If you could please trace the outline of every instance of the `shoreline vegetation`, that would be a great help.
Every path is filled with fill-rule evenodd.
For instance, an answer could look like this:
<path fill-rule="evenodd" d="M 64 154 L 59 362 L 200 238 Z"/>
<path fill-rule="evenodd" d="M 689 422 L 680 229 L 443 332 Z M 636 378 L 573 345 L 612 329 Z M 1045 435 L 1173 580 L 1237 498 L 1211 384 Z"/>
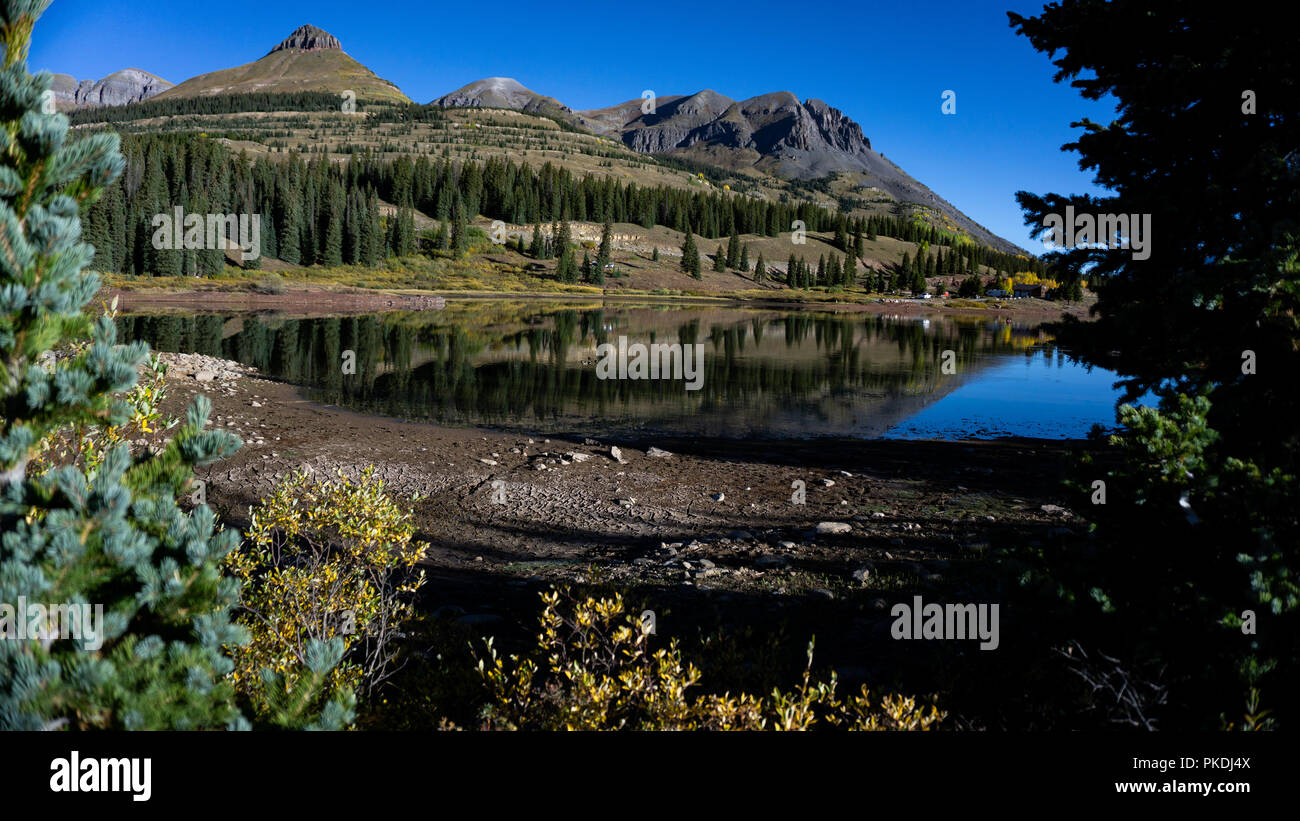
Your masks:
<path fill-rule="evenodd" d="M 508 300 L 620 303 L 709 304 L 897 314 L 968 314 L 1049 322 L 1067 315 L 1086 321 L 1092 300 L 1068 303 L 1032 298 L 987 298 L 937 297 L 924 299 L 859 291 L 842 292 L 756 289 L 716 291 L 616 288 L 562 284 L 540 280 L 512 283 L 515 287 L 418 288 L 395 284 L 364 287 L 344 284 L 333 271 L 300 270 L 273 273 L 229 269 L 220 277 L 159 277 L 139 278 L 105 274 L 95 303 L 117 300 L 122 311 L 210 310 L 312 312 L 374 312 L 386 310 L 433 310 L 443 308 L 446 300 Z"/>

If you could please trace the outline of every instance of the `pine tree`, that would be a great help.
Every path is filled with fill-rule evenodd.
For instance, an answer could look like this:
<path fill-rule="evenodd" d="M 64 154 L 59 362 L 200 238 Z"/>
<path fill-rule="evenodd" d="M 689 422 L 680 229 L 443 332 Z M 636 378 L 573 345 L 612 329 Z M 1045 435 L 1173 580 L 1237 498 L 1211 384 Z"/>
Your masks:
<path fill-rule="evenodd" d="M 798 264 L 794 253 L 792 252 L 787 263 L 786 272 L 786 283 L 788 288 L 798 288 Z"/>
<path fill-rule="evenodd" d="M 206 243 L 206 227 L 205 230 L 205 244 L 203 248 L 195 253 L 196 270 L 195 274 L 199 276 L 208 277 L 220 275 L 224 270 L 226 259 L 225 247 L 227 239 L 236 240 L 237 236 L 229 238 L 223 233 L 218 233 L 217 239 L 218 243 L 210 247 Z M 206 214 L 218 211 L 211 200 L 204 197 L 196 201 L 196 212 L 202 214 Z"/>
<path fill-rule="evenodd" d="M 532 258 L 540 260 L 544 258 L 544 245 L 539 222 L 534 227 L 529 250 L 529 254 Z"/>
<path fill-rule="evenodd" d="M 660 262 L 660 249 L 656 246 L 653 250 L 652 257 L 652 261 L 656 262 Z"/>
<path fill-rule="evenodd" d="M 606 219 L 602 229 L 602 235 L 597 257 L 596 263 L 601 273 L 601 279 L 603 283 L 604 270 L 611 260 L 612 254 L 612 223 Z"/>
<path fill-rule="evenodd" d="M 855 286 L 857 283 L 857 260 L 852 254 L 845 258 L 843 270 L 841 276 L 841 281 L 846 288 Z"/>
<path fill-rule="evenodd" d="M 400 257 L 414 253 L 415 241 L 413 212 L 411 208 L 405 206 L 400 208 L 389 219 L 389 229 L 387 246 L 390 255 Z"/>
<path fill-rule="evenodd" d="M 127 212 L 124 192 L 120 184 L 111 185 L 107 200 L 108 222 L 113 249 L 110 270 L 117 272 L 123 272 L 127 271 L 128 249 Z"/>
<path fill-rule="evenodd" d="M 566 220 L 561 223 L 556 241 L 558 251 L 557 278 L 563 283 L 573 283 L 578 281 L 578 272 L 576 263 L 574 259 L 571 238 L 570 224 Z"/>
<path fill-rule="evenodd" d="M 368 191 L 362 233 L 362 263 L 368 267 L 378 266 L 382 260 L 383 234 L 377 196 L 373 189 Z"/>
<path fill-rule="evenodd" d="M 242 258 L 242 253 L 240 253 L 240 266 L 245 270 L 261 270 L 262 257 L 266 255 L 266 249 L 258 249 L 261 252 L 247 259 Z M 269 215 L 253 213 L 249 215 L 250 225 L 252 220 L 259 220 L 261 226 L 259 236 L 264 241 L 273 234 L 269 227 Z"/>
<path fill-rule="evenodd" d="M 1077 302 L 1083 299 L 1082 279 L 1077 275 L 1068 277 L 1064 286 L 1064 294 L 1063 298 L 1068 301 Z"/>
<path fill-rule="evenodd" d="M 350 188 L 346 196 L 343 223 L 341 250 L 342 262 L 349 264 L 356 264 L 360 261 L 361 251 L 361 209 L 358 191 L 354 188 Z"/>
<path fill-rule="evenodd" d="M 183 199 L 171 193 L 164 170 L 160 147 L 149 153 L 142 187 L 145 192 L 142 217 L 148 225 L 152 225 L 153 216 L 159 214 L 171 214 L 174 203 L 184 205 Z M 184 251 L 176 248 L 167 249 L 155 241 L 154 230 L 146 227 L 144 241 L 145 273 L 151 276 L 182 276 Z"/>
<path fill-rule="evenodd" d="M 749 273 L 749 265 L 748 244 L 742 245 L 739 262 L 739 268 L 742 272 Z"/>
<path fill-rule="evenodd" d="M 702 279 L 699 253 L 693 236 L 688 225 L 685 234 L 685 239 L 682 248 L 682 270 L 697 279 Z"/>
<path fill-rule="evenodd" d="M 451 254 L 458 259 L 464 256 L 468 249 L 468 224 L 466 214 L 466 207 L 463 200 L 457 194 L 454 205 L 454 217 L 451 230 Z"/>
<path fill-rule="evenodd" d="M 754 269 L 753 276 L 754 282 L 758 284 L 762 283 L 766 277 L 766 268 L 763 254 L 760 250 L 759 256 Z"/>
<path fill-rule="evenodd" d="M 725 261 L 725 268 L 737 269 L 740 265 L 741 245 L 738 233 L 733 231 L 729 239 Z"/>
<path fill-rule="evenodd" d="M 112 193 L 119 190 L 117 185 L 113 183 L 98 202 L 86 209 L 82 222 L 83 226 L 83 238 L 94 250 L 94 255 L 90 262 L 91 269 L 100 272 L 118 272 L 113 265 L 113 243 L 107 201 Z"/>
<path fill-rule="evenodd" d="M 142 342 L 116 345 L 116 325 L 108 315 L 93 320 L 82 312 L 100 283 L 84 270 L 94 251 L 80 240 L 79 209 L 90 205 L 126 168 L 116 133 L 97 132 L 67 141 L 68 118 L 43 110 L 51 75 L 32 76 L 25 70 L 29 36 L 48 0 L 0 0 L 0 29 L 6 60 L 0 76 L 0 120 L 7 147 L 0 157 L 0 215 L 4 238 L 0 255 L 0 288 L 7 296 L 0 314 L 0 403 L 0 599 L 11 612 L 19 601 L 66 607 L 103 606 L 97 635 L 61 640 L 15 636 L 10 614 L 0 646 L 0 729 L 212 729 L 249 727 L 235 703 L 224 645 L 239 645 L 247 637 L 229 618 L 240 599 L 240 585 L 222 574 L 222 561 L 240 542 L 234 529 L 218 529 L 213 511 L 202 503 L 186 514 L 176 502 L 192 482 L 193 468 L 235 452 L 240 442 L 227 431 L 205 430 L 211 405 L 203 396 L 196 399 L 175 435 L 157 454 L 132 453 L 129 442 L 105 443 L 96 459 L 34 463 L 44 440 L 74 427 L 97 432 L 127 423 L 131 409 L 117 394 L 132 389 L 148 349 Z M 322 685 L 344 649 L 341 642 L 312 646 L 312 686 Z M 351 704 L 333 700 L 317 726 L 337 727 L 351 720 Z M 306 723 L 307 715 L 279 715 L 281 725 Z M 41 355 L 51 349 L 67 354 L 48 361 Z"/>
<path fill-rule="evenodd" d="M 450 160 L 444 159 L 439 161 L 441 171 L 438 181 L 434 216 L 441 221 L 446 221 L 451 217 L 453 192 L 455 188 Z"/>
<path fill-rule="evenodd" d="M 302 264 L 309 265 L 317 263 L 318 233 L 319 229 L 318 216 L 319 199 L 314 176 L 309 169 L 305 174 L 305 188 L 302 194 L 300 230 L 300 249 Z"/>
<path fill-rule="evenodd" d="M 296 266 L 302 262 L 300 240 L 300 206 L 297 192 L 292 189 L 290 180 L 283 175 L 277 183 L 275 221 L 280 233 L 278 237 L 279 259 Z"/>
<path fill-rule="evenodd" d="M 327 267 L 336 267 L 343 264 L 343 216 L 344 204 L 342 187 L 337 183 L 331 183 L 325 201 L 325 209 L 322 215 L 323 238 L 320 262 Z"/>
<path fill-rule="evenodd" d="M 725 272 L 727 266 L 726 263 L 726 257 L 723 246 L 719 245 L 716 253 L 714 257 L 713 271 L 718 272 Z"/>

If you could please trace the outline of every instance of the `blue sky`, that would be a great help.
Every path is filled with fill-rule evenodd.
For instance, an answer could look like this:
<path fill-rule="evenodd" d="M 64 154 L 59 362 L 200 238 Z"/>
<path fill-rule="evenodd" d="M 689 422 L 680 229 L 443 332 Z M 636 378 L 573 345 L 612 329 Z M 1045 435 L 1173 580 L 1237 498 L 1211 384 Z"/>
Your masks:
<path fill-rule="evenodd" d="M 757 1 L 742 3 L 661 1 L 654 4 L 563 2 L 547 4 L 506 0 L 480 4 L 382 3 L 224 0 L 220 3 L 124 2 L 120 0 L 55 0 L 36 27 L 29 63 L 33 70 L 47 69 L 95 80 L 121 68 L 138 67 L 177 83 L 194 75 L 257 60 L 304 22 L 319 26 L 339 38 L 345 51 L 421 103 L 485 76 L 509 76 L 578 110 L 638 98 L 646 88 L 664 96 L 710 88 L 736 99 L 779 90 L 826 101 L 860 123 L 872 146 L 993 232 L 1036 252 L 1013 196 L 1015 191 L 1077 193 L 1098 191 L 1072 155 L 1058 149 L 1077 134 L 1068 124 L 1084 115 L 1105 123 L 1113 117 L 1112 105 L 1082 100 L 1068 85 L 1053 84 L 1051 62 L 1008 26 L 1005 11 L 1033 14 L 1042 4 L 1019 0 L 919 3 L 847 1 L 824 5 Z M 942 93 L 956 91 L 956 115 L 941 114 Z"/>

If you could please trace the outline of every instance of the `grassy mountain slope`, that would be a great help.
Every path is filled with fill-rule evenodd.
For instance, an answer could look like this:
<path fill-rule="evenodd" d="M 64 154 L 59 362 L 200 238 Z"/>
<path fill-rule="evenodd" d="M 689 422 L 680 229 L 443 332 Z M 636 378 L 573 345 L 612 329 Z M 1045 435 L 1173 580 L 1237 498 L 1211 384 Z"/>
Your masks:
<path fill-rule="evenodd" d="M 356 93 L 357 99 L 405 103 L 410 101 L 395 84 L 382 79 L 340 49 L 306 50 L 287 48 L 274 51 L 252 63 L 196 76 L 158 95 L 155 99 L 226 94 L 233 93 L 321 91 L 339 93 L 350 90 Z"/>

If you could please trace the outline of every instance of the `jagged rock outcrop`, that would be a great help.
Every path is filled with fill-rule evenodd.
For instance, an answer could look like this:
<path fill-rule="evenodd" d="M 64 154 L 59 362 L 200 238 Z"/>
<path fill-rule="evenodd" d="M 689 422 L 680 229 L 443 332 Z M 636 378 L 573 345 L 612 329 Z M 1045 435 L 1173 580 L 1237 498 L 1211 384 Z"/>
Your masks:
<path fill-rule="evenodd" d="M 78 108 L 122 105 L 148 99 L 174 86 L 173 84 L 150 73 L 138 69 L 130 68 L 113 73 L 100 80 L 77 80 L 68 74 L 55 74 L 51 87 L 54 92 L 56 105 L 62 108 Z"/>
<path fill-rule="evenodd" d="M 660 153 L 700 141 L 697 133 L 702 127 L 710 125 L 735 104 L 734 100 L 707 89 L 691 96 L 656 99 L 655 113 L 642 115 L 640 107 L 636 109 L 638 116 L 634 127 L 625 127 L 624 141 L 630 148 L 641 153 Z"/>
<path fill-rule="evenodd" d="M 272 49 L 270 53 L 290 49 L 305 51 L 311 51 L 325 49 L 342 49 L 341 43 L 336 37 L 313 25 L 303 25 L 297 29 L 287 38 Z"/>
<path fill-rule="evenodd" d="M 816 123 L 819 130 L 833 147 L 856 153 L 862 148 L 871 149 L 870 140 L 864 136 L 861 126 L 849 118 L 840 111 L 817 99 L 810 99 L 804 103 L 804 108 Z"/>
<path fill-rule="evenodd" d="M 658 99 L 655 113 L 645 114 L 635 100 L 607 109 L 579 113 L 588 127 L 600 134 L 618 134 L 631 149 L 644 153 L 661 153 L 703 144 L 733 149 L 750 149 L 764 156 L 782 156 L 795 162 L 796 170 L 804 173 L 826 164 L 826 155 L 843 154 L 846 159 L 869 157 L 871 145 L 858 124 L 820 100 L 801 102 L 790 92 L 771 93 L 736 102 L 709 89 L 687 97 L 673 96 Z M 856 163 L 839 161 L 829 165 L 851 166 Z M 799 158 L 801 152 L 815 156 Z"/>
<path fill-rule="evenodd" d="M 900 201 L 923 204 L 949 215 L 955 223 L 981 241 L 1004 250 L 1019 250 L 986 230 L 873 149 L 859 124 L 820 99 L 801 101 L 791 92 L 772 92 L 737 102 L 708 89 L 694 95 L 658 97 L 655 114 L 642 113 L 642 100 L 633 100 L 611 107 L 574 113 L 583 125 L 597 134 L 622 140 L 629 148 L 641 153 L 670 153 L 733 168 L 753 167 L 788 178 L 814 179 L 837 173 L 851 173 L 859 185 L 878 189 Z"/>

